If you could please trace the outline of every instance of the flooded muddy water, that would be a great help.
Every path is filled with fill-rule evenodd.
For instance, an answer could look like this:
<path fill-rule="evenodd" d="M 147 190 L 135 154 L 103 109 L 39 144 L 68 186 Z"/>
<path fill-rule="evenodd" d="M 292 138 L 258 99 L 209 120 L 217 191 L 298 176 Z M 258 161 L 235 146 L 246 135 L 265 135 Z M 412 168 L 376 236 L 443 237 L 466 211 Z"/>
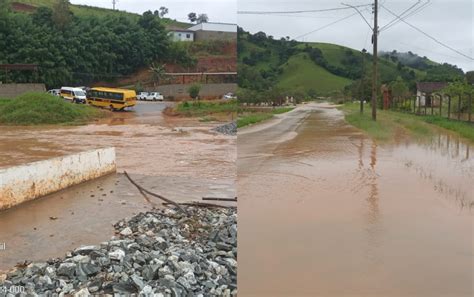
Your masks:
<path fill-rule="evenodd" d="M 474 159 L 471 155 L 472 145 L 442 131 L 430 140 L 419 143 L 403 137 L 391 144 L 379 144 L 344 122 L 342 112 L 326 105 L 309 105 L 295 110 L 264 130 L 246 131 L 238 135 L 239 251 L 239 296 L 451 296 L 472 296 L 473 272 L 473 245 L 472 212 L 474 208 Z"/>
<path fill-rule="evenodd" d="M 137 105 L 134 112 L 116 112 L 110 117 L 89 125 L 69 127 L 2 127 L 2 133 L 0 137 L 0 168 L 3 168 L 77 152 L 112 146 L 116 147 L 118 172 L 126 170 L 133 173 L 152 175 L 170 175 L 214 178 L 235 178 L 236 174 L 235 166 L 236 154 L 235 137 L 218 134 L 210 131 L 214 124 L 202 123 L 194 119 L 176 118 L 163 116 L 161 112 L 169 103 L 152 103 L 144 102 Z"/>
<path fill-rule="evenodd" d="M 235 198 L 236 158 L 236 137 L 219 134 L 210 131 L 214 124 L 200 122 L 194 119 L 164 117 L 161 112 L 169 103 L 145 103 L 137 104 L 134 112 L 116 112 L 110 117 L 89 125 L 80 126 L 42 127 L 2 127 L 0 138 L 0 168 L 8 167 L 82 151 L 112 146 L 116 147 L 118 174 L 91 181 L 27 203 L 0 213 L 0 243 L 5 243 L 7 248 L 0 251 L 0 270 L 6 270 L 18 262 L 26 260 L 44 261 L 50 257 L 59 257 L 69 250 L 80 245 L 95 244 L 109 239 L 113 234 L 112 224 L 123 218 L 155 206 L 161 207 L 161 201 L 147 201 L 121 173 L 126 170 L 140 185 L 151 191 L 177 201 L 199 200 L 203 197 Z"/>

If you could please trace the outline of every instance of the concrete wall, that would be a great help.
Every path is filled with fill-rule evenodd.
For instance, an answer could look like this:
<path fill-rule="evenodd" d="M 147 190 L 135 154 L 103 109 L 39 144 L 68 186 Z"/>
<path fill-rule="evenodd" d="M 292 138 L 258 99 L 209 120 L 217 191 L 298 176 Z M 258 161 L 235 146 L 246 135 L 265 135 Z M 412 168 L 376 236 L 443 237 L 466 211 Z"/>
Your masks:
<path fill-rule="evenodd" d="M 32 163 L 0 170 L 0 210 L 6 209 L 27 201 L 61 190 L 70 186 L 102 176 L 116 171 L 115 152 L 115 148 L 108 148 L 85 152 Z"/>
<path fill-rule="evenodd" d="M 1 84 L 0 82 L 0 98 L 13 98 L 23 94 L 27 92 L 33 92 L 31 91 L 40 92 L 45 92 L 46 90 L 45 85 L 43 84 L 33 84 L 35 83 L 27 84 L 29 83 L 21 84 Z"/>
<path fill-rule="evenodd" d="M 212 31 L 206 31 L 198 30 L 200 31 L 195 31 L 195 41 L 210 40 L 224 40 L 237 41 L 237 33 L 235 32 Z"/>
<path fill-rule="evenodd" d="M 224 83 L 220 84 L 202 84 L 201 86 L 200 97 L 204 99 L 207 98 L 218 98 L 222 97 L 225 93 L 231 92 L 235 93 L 237 89 L 237 84 L 233 83 Z M 145 88 L 145 91 L 157 91 L 161 93 L 166 98 L 170 96 L 174 97 L 176 99 L 189 99 L 188 89 L 192 84 L 173 84 L 169 85 L 162 85 L 155 88 L 151 87 L 149 88 Z"/>

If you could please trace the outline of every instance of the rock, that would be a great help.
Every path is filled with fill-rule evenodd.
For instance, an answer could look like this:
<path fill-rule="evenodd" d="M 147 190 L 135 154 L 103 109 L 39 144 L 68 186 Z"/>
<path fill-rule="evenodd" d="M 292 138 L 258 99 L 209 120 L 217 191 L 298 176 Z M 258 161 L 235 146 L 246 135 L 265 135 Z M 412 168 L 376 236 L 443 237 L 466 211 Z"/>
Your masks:
<path fill-rule="evenodd" d="M 123 250 L 119 249 L 116 250 L 112 252 L 109 252 L 109 255 L 110 259 L 115 260 L 122 261 L 125 256 L 125 252 Z"/>
<path fill-rule="evenodd" d="M 85 289 L 82 289 L 73 295 L 76 297 L 86 297 L 90 296 L 90 293 L 88 289 L 87 288 L 83 288 Z"/>
<path fill-rule="evenodd" d="M 144 286 L 145 286 L 143 281 L 141 277 L 140 277 L 135 274 L 130 277 L 130 278 L 133 283 L 136 287 L 136 288 L 140 290 L 144 288 Z"/>
<path fill-rule="evenodd" d="M 76 268 L 76 264 L 74 263 L 62 263 L 57 270 L 57 275 L 64 276 L 71 278 L 73 278 L 75 273 Z"/>
<path fill-rule="evenodd" d="M 97 274 L 100 270 L 100 267 L 90 263 L 79 263 L 76 267 L 76 275 L 79 276 L 89 276 Z"/>
<path fill-rule="evenodd" d="M 91 245 L 89 246 L 82 246 L 74 250 L 74 254 L 87 255 L 94 251 L 99 251 L 100 249 L 100 247 Z"/>
<path fill-rule="evenodd" d="M 128 227 L 124 228 L 120 233 L 121 235 L 126 236 L 133 234 L 133 231 Z"/>

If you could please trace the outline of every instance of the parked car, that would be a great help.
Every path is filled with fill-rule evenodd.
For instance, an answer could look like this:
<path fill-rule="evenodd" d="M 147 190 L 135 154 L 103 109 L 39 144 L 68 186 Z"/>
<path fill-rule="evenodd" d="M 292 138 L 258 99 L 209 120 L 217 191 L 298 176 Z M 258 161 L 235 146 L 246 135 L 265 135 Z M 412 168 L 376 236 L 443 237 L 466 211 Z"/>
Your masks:
<path fill-rule="evenodd" d="M 146 96 L 148 96 L 148 92 L 140 92 L 137 96 L 137 100 L 146 100 Z"/>
<path fill-rule="evenodd" d="M 71 101 L 73 103 L 81 103 L 85 104 L 86 102 L 86 92 L 79 88 L 67 87 L 62 87 L 60 91 L 60 95 L 63 99 Z"/>
<path fill-rule="evenodd" d="M 57 96 L 59 97 L 60 95 L 60 91 L 62 90 L 58 89 L 50 89 L 52 90 L 49 90 L 46 92 L 52 95 Z"/>
<path fill-rule="evenodd" d="M 145 99 L 143 100 L 150 101 L 163 101 L 164 99 L 163 95 L 162 95 L 158 92 L 149 92 L 145 97 Z"/>
<path fill-rule="evenodd" d="M 237 99 L 236 98 L 235 94 L 234 94 L 230 92 L 226 94 L 223 96 L 223 99 L 229 100 L 233 99 Z"/>

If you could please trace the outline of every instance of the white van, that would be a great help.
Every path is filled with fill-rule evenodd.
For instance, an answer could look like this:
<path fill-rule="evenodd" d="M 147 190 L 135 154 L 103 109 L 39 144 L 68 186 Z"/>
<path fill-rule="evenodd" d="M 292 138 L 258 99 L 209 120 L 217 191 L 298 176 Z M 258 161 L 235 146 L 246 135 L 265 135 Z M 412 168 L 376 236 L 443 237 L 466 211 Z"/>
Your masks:
<path fill-rule="evenodd" d="M 81 103 L 85 104 L 86 102 L 86 92 L 80 88 L 66 87 L 62 87 L 60 91 L 60 95 L 63 99 L 71 101 L 73 103 Z"/>

